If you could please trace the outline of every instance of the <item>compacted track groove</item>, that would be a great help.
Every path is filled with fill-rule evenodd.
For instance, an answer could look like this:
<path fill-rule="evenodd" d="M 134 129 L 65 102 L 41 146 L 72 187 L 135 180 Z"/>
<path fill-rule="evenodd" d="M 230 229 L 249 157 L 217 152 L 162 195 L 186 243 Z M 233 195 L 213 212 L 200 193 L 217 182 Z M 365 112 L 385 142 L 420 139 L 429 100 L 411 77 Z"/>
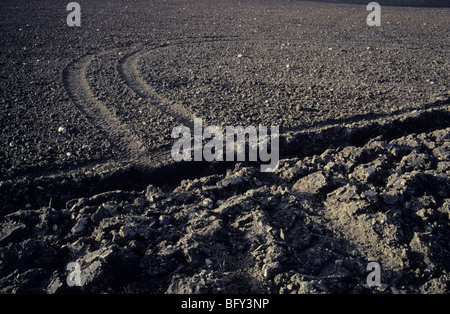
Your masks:
<path fill-rule="evenodd" d="M 103 133 L 119 151 L 121 159 L 128 160 L 136 163 L 145 165 L 150 163 L 147 149 L 140 139 L 130 130 L 126 124 L 122 123 L 110 109 L 101 101 L 94 96 L 89 86 L 88 80 L 86 76 L 87 69 L 94 55 L 87 55 L 70 64 L 64 71 L 63 76 L 63 80 L 66 88 L 72 100 L 89 121 Z"/>

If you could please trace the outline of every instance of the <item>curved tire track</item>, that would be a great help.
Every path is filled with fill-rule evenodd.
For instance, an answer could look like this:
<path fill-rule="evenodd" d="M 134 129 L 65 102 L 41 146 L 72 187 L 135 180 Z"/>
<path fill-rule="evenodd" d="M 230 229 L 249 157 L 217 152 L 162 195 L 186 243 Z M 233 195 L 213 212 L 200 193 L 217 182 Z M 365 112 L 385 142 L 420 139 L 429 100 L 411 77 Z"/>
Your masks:
<path fill-rule="evenodd" d="M 79 109 L 95 127 L 102 131 L 116 148 L 120 151 L 121 157 L 125 159 L 143 164 L 146 164 L 146 147 L 135 134 L 133 134 L 125 124 L 121 123 L 113 112 L 103 103 L 96 98 L 90 89 L 86 76 L 87 69 L 94 55 L 87 55 L 69 64 L 63 72 L 63 82 L 71 98 Z"/>
<path fill-rule="evenodd" d="M 157 168 L 175 163 L 170 156 L 170 147 L 148 150 L 136 134 L 131 131 L 126 124 L 122 123 L 110 109 L 92 93 L 86 76 L 88 68 L 95 55 L 91 54 L 84 56 L 68 65 L 63 72 L 63 82 L 70 97 L 79 109 L 93 125 L 105 134 L 110 141 L 120 152 L 119 160 L 111 160 L 107 162 L 131 163 L 139 167 L 150 168 Z M 127 86 L 138 95 L 147 99 L 149 103 L 164 114 L 173 117 L 177 123 L 192 127 L 193 123 L 193 115 L 181 104 L 175 103 L 158 94 L 155 89 L 148 84 L 141 75 L 138 64 L 139 60 L 153 51 L 171 45 L 167 43 L 153 48 L 139 48 L 127 54 L 119 60 L 116 66 L 119 75 Z M 365 123 L 383 122 L 387 116 L 393 119 L 410 114 L 410 109 L 403 112 L 396 112 L 394 115 L 367 116 L 338 121 L 331 121 L 322 125 L 315 125 L 302 130 L 292 130 L 286 129 L 281 136 L 296 137 L 303 138 L 302 134 L 306 136 L 310 133 L 333 128 L 354 123 L 360 126 Z M 423 108 L 415 111 L 421 112 L 432 111 L 441 109 L 448 110 L 449 99 L 438 101 Z M 200 39 L 200 42 L 220 41 L 225 39 Z M 97 56 L 106 55 L 115 49 L 98 54 Z M 105 162 L 97 162 L 101 164 Z"/>
<path fill-rule="evenodd" d="M 138 61 L 146 54 L 150 53 L 152 50 L 162 48 L 168 45 L 162 45 L 149 50 L 141 50 L 131 53 L 122 59 L 121 60 L 118 65 L 118 71 L 128 86 L 140 96 L 149 100 L 152 105 L 168 116 L 174 117 L 176 121 L 184 125 L 188 126 L 192 125 L 193 121 L 191 112 L 180 104 L 171 101 L 161 96 L 144 80 L 139 72 Z"/>

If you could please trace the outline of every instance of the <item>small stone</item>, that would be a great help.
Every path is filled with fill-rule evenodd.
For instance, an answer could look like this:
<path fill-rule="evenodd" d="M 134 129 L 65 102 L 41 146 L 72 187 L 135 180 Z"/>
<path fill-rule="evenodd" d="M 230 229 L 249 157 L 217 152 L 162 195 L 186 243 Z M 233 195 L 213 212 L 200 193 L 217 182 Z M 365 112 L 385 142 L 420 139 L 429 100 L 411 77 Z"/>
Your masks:
<path fill-rule="evenodd" d="M 67 133 L 67 129 L 66 128 L 61 126 L 61 127 L 58 128 L 58 133 L 66 134 Z"/>
<path fill-rule="evenodd" d="M 283 240 L 285 240 L 285 236 L 283 231 L 281 228 L 280 233 L 280 238 Z"/>
<path fill-rule="evenodd" d="M 202 203 L 203 206 L 209 208 L 207 209 L 212 209 L 214 204 L 214 201 L 210 198 L 205 198 Z"/>
<path fill-rule="evenodd" d="M 266 278 L 273 277 L 280 269 L 281 265 L 279 261 L 275 261 L 277 262 L 272 262 L 268 263 L 263 266 L 263 276 Z"/>

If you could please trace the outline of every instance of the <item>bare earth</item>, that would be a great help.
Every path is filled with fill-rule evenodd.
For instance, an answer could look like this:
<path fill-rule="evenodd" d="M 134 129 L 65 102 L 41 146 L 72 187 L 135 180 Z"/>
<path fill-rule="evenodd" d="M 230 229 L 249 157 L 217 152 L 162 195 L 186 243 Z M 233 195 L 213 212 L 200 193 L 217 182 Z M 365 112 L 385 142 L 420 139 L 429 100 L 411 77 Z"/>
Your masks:
<path fill-rule="evenodd" d="M 65 4 L 55 1 L 1 1 L 0 6 L 0 130 L 0 292 L 5 293 L 62 293 L 66 292 L 111 293 L 447 293 L 450 277 L 450 184 L 450 56 L 450 7 L 411 7 L 382 5 L 382 27 L 366 26 L 366 4 L 288 1 L 81 1 L 82 27 L 67 27 Z M 170 158 L 171 130 L 178 125 L 192 126 L 193 116 L 202 118 L 205 125 L 280 125 L 280 166 L 275 173 L 260 173 L 258 163 L 175 162 Z M 381 265 L 382 277 L 380 287 L 367 287 L 367 264 L 373 260 Z M 82 286 L 68 287 L 66 264 L 76 261 L 81 267 Z"/>

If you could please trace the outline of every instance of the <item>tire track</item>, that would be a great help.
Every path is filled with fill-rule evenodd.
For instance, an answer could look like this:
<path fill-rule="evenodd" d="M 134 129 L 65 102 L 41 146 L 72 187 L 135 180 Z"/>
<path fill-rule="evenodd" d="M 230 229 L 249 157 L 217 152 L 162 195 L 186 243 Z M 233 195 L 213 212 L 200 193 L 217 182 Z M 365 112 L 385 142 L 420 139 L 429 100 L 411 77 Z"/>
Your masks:
<path fill-rule="evenodd" d="M 174 102 L 162 96 L 144 80 L 140 72 L 138 64 L 139 60 L 153 51 L 174 45 L 189 43 L 207 43 L 233 41 L 247 41 L 248 39 L 237 36 L 205 36 L 201 37 L 186 37 L 174 38 L 169 42 L 150 48 L 141 48 L 128 54 L 120 60 L 117 69 L 119 74 L 128 86 L 137 94 L 141 97 L 148 99 L 151 105 L 158 109 L 166 115 L 174 118 L 180 124 L 193 128 L 193 119 L 194 115 L 191 110 L 179 103 Z"/>
<path fill-rule="evenodd" d="M 119 61 L 118 68 L 119 74 L 129 87 L 140 96 L 149 100 L 151 105 L 155 107 L 165 114 L 165 115 L 173 117 L 179 123 L 188 126 L 193 126 L 193 116 L 191 112 L 181 104 L 173 102 L 160 95 L 144 80 L 139 72 L 138 61 L 145 55 L 156 49 L 162 48 L 169 45 L 162 45 L 149 50 L 140 50 L 131 53 Z"/>
<path fill-rule="evenodd" d="M 63 82 L 70 97 L 79 109 L 95 127 L 100 130 L 121 153 L 118 159 L 100 162 L 95 165 L 115 165 L 120 169 L 124 164 L 131 163 L 139 168 L 148 169 L 169 166 L 176 164 L 170 154 L 170 147 L 149 150 L 137 135 L 133 133 L 127 125 L 121 122 L 109 108 L 93 94 L 86 76 L 88 67 L 95 56 L 105 55 L 117 50 L 111 50 L 95 55 L 86 55 L 68 65 L 63 72 Z M 138 65 L 139 60 L 155 50 L 184 42 L 183 38 L 171 43 L 164 44 L 150 48 L 135 48 L 117 61 L 116 68 L 120 77 L 128 87 L 141 97 L 145 98 L 153 106 L 164 114 L 175 118 L 175 122 L 193 128 L 193 115 L 184 106 L 173 102 L 158 94 L 154 88 L 147 84 L 140 73 Z M 280 136 L 296 139 L 292 142 L 310 142 L 309 138 L 317 138 L 312 133 L 328 134 L 329 130 L 340 128 L 359 128 L 368 123 L 378 123 L 382 125 L 386 123 L 386 119 L 394 121 L 408 115 L 415 111 L 419 115 L 427 112 L 435 112 L 439 110 L 449 110 L 449 98 L 427 105 L 423 108 L 396 112 L 393 114 L 371 115 L 333 121 L 318 125 L 313 125 L 302 130 L 284 129 Z M 295 155 L 299 153 L 295 148 L 283 147 L 286 152 L 279 157 Z M 202 39 L 198 42 L 206 42 L 223 41 L 224 39 Z M 79 170 L 84 167 L 75 167 Z M 73 168 L 68 172 L 77 170 Z M 228 39 L 232 42 L 236 39 Z"/>
<path fill-rule="evenodd" d="M 90 88 L 86 77 L 87 69 L 92 60 L 93 55 L 87 55 L 69 64 L 63 72 L 63 80 L 66 90 L 73 101 L 78 108 L 94 126 L 104 133 L 110 141 L 120 152 L 121 158 L 134 162 L 145 165 L 149 164 L 146 147 L 136 135 L 130 131 L 128 127 L 120 121 L 112 111 L 103 103 L 94 96 Z"/>

